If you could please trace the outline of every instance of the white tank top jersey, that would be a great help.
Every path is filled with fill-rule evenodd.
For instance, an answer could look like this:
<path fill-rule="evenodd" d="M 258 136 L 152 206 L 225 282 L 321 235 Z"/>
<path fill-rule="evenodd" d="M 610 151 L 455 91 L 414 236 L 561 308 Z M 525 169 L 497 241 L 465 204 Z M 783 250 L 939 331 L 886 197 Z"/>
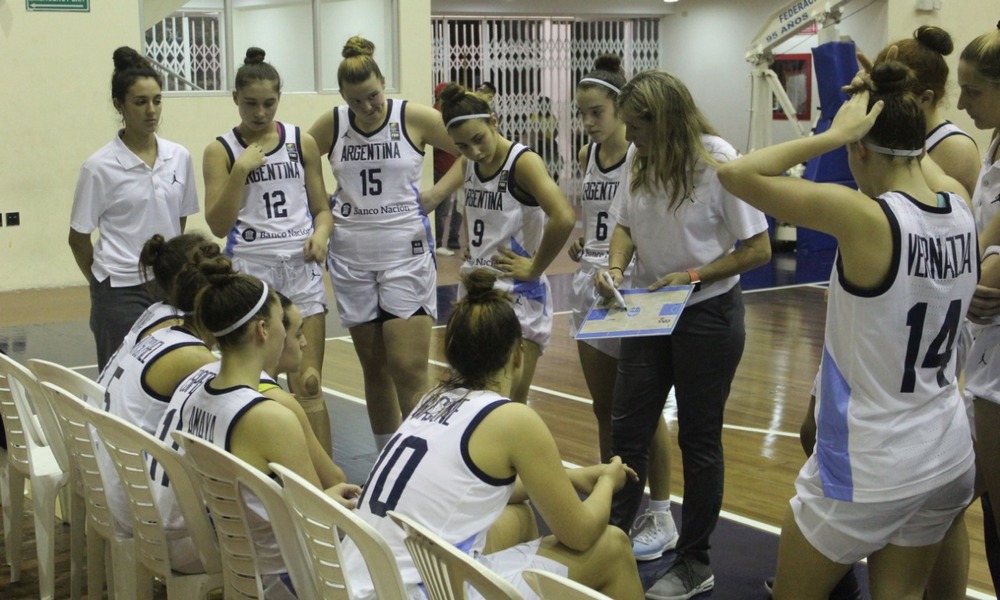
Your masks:
<path fill-rule="evenodd" d="M 365 484 L 355 512 L 384 536 L 397 560 L 404 584 L 410 586 L 420 582 L 420 577 L 404 543 L 404 532 L 385 515 L 393 510 L 414 518 L 463 552 L 477 558 L 483 551 L 487 532 L 505 508 L 512 492 L 515 478 L 497 479 L 490 477 L 473 464 L 469 454 L 469 441 L 478 424 L 494 410 L 510 401 L 491 391 L 470 391 L 460 388 L 438 394 L 433 392 L 425 396 L 403 423 L 380 454 Z M 352 541 L 345 540 L 343 554 L 345 569 L 352 588 L 360 598 L 374 598 L 374 590 L 362 558 Z"/>
<path fill-rule="evenodd" d="M 580 260 L 580 269 L 593 272 L 607 267 L 611 234 L 615 230 L 616 220 L 609 213 L 610 206 L 624 175 L 625 156 L 615 164 L 603 168 L 598 161 L 600 144 L 591 143 L 588 147 L 586 169 L 583 181 L 583 192 L 581 200 L 583 219 L 584 245 Z"/>
<path fill-rule="evenodd" d="M 899 500 L 933 490 L 960 475 L 973 464 L 971 432 L 957 384 L 955 344 L 979 276 L 977 238 L 972 215 L 966 203 L 955 194 L 939 193 L 940 207 L 927 206 L 900 192 L 887 192 L 877 199 L 889 220 L 893 238 L 893 259 L 886 281 L 873 291 L 856 288 L 845 280 L 839 255 L 831 282 L 816 411 L 818 428 L 816 455 L 825 496 L 839 501 L 876 502 Z"/>
<path fill-rule="evenodd" d="M 253 388 L 242 386 L 219 390 L 213 389 L 208 385 L 219 373 L 221 362 L 215 362 L 198 369 L 179 384 L 170 401 L 156 430 L 156 436 L 180 452 L 184 452 L 169 434 L 174 431 L 184 431 L 206 440 L 227 451 L 231 451 L 230 443 L 233 430 L 239 419 L 252 407 L 269 400 Z M 151 480 L 160 484 L 153 486 L 167 529 L 185 529 L 183 518 L 165 473 L 154 460 L 149 462 Z"/>
<path fill-rule="evenodd" d="M 112 369 L 110 364 L 101 374 L 97 382 L 105 388 L 104 410 L 124 419 L 150 434 L 154 433 L 171 398 L 157 393 L 147 386 L 145 379 L 147 371 L 158 359 L 175 350 L 190 346 L 205 346 L 204 342 L 190 331 L 179 325 L 155 331 L 135 344 L 131 351 L 121 356 L 116 366 Z"/>
<path fill-rule="evenodd" d="M 956 135 L 961 135 L 973 139 L 969 135 L 960 128 L 949 121 L 945 121 L 928 133 L 925 139 L 925 148 L 928 153 L 934 150 L 934 148 L 946 138 Z"/>
<path fill-rule="evenodd" d="M 119 368 L 120 358 L 128 354 L 145 331 L 166 321 L 179 319 L 183 317 L 182 311 L 164 302 L 156 302 L 148 307 L 135 322 L 98 377 L 98 382 L 103 382 L 111 377 L 105 372 L 114 372 Z M 97 408 L 104 408 L 104 399 L 91 399 L 86 399 Z"/>
<path fill-rule="evenodd" d="M 297 126 L 275 121 L 279 140 L 277 147 L 266 154 L 267 162 L 249 173 L 244 184 L 242 204 L 237 220 L 227 237 L 225 255 L 271 263 L 276 256 L 302 256 L 305 241 L 313 232 L 313 221 L 309 206 L 305 183 L 306 179 L 301 146 L 301 131 Z M 216 138 L 227 152 L 231 166 L 247 149 L 247 144 L 236 128 Z"/>
<path fill-rule="evenodd" d="M 334 108 L 334 136 L 329 157 L 332 171 L 337 181 L 337 190 L 330 201 L 335 223 L 329 253 L 330 260 L 344 261 L 352 267 L 364 270 L 385 270 L 399 265 L 416 256 L 432 252 L 433 246 L 429 222 L 419 205 L 419 186 L 422 174 L 424 152 L 413 143 L 406 131 L 405 122 L 406 101 L 388 99 L 386 120 L 376 131 L 366 134 L 357 129 L 353 114 L 346 105 Z"/>
<path fill-rule="evenodd" d="M 546 221 L 546 214 L 533 198 L 515 185 L 515 170 L 518 159 L 531 148 L 519 143 L 513 143 L 501 168 L 489 178 L 481 178 L 477 162 L 468 161 L 465 178 L 465 218 L 469 240 L 469 258 L 460 268 L 461 273 L 484 267 L 493 269 L 493 257 L 498 254 L 501 247 L 508 247 L 519 256 L 532 258 L 540 246 Z M 532 281 L 520 281 L 504 278 L 497 281 L 497 288 L 533 297 L 533 290 L 542 291 L 541 279 Z"/>

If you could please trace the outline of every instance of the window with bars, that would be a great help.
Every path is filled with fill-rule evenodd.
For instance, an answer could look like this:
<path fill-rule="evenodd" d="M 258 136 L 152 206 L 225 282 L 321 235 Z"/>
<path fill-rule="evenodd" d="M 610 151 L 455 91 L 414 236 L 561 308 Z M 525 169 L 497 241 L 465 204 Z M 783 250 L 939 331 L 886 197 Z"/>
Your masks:
<path fill-rule="evenodd" d="M 253 45 L 266 50 L 266 60 L 277 68 L 282 77 L 284 92 L 337 90 L 336 73 L 343 44 L 353 35 L 362 35 L 376 45 L 375 57 L 386 78 L 387 88 L 394 88 L 398 58 L 397 45 L 398 0 L 290 0 L 283 2 L 259 2 L 252 0 L 170 0 L 156 3 L 144 0 L 144 8 L 152 22 L 144 33 L 144 53 L 164 75 L 165 89 L 169 91 L 208 92 L 230 89 L 236 69 L 242 64 L 246 49 Z M 161 18 L 164 7 L 175 11 Z"/>
<path fill-rule="evenodd" d="M 626 75 L 659 67 L 659 21 L 655 19 L 561 19 L 524 17 L 520 18 L 433 18 L 433 83 L 453 81 L 473 90 L 488 80 L 499 90 L 493 101 L 502 133 L 510 139 L 528 144 L 545 159 L 550 173 L 570 199 L 574 198 L 581 185 L 575 159 L 576 152 L 586 141 L 575 107 L 575 83 L 592 69 L 596 57 L 609 53 L 621 55 Z"/>

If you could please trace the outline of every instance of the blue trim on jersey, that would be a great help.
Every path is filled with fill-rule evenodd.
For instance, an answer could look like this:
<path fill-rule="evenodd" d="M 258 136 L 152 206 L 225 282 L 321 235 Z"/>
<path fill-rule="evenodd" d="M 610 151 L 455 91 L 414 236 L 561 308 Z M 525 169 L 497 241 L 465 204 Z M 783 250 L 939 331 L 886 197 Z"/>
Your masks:
<path fill-rule="evenodd" d="M 968 133 L 956 128 L 939 139 L 931 146 L 926 147 L 926 152 L 930 153 L 932 151 L 942 142 L 947 138 L 958 135 L 966 137 L 970 139 L 975 143 L 975 140 Z M 953 123 L 946 120 L 935 128 L 925 136 L 925 139 L 933 137 L 939 130 L 950 126 L 954 127 Z"/>
<path fill-rule="evenodd" d="M 405 113 L 407 105 L 407 100 L 402 100 L 400 108 L 400 126 L 403 138 L 409 143 L 412 148 L 422 156 L 426 155 L 423 147 L 418 147 L 409 136 L 406 126 L 406 122 Z"/>
<path fill-rule="evenodd" d="M 172 393 L 163 396 L 152 389 L 147 382 L 147 376 L 149 369 L 161 359 L 176 350 L 187 347 L 194 346 L 208 347 L 203 342 L 193 340 L 188 342 L 181 342 L 168 347 L 167 351 L 156 356 L 149 362 L 144 364 L 140 376 L 140 386 L 149 397 L 166 404 L 170 402 Z M 181 327 L 173 327 L 169 329 L 177 329 L 194 337 L 193 333 Z"/>
<path fill-rule="evenodd" d="M 228 162 L 230 166 L 234 164 L 235 160 L 234 152 L 230 147 L 224 138 L 224 136 L 219 136 L 215 139 L 220 142 L 227 154 L 228 158 Z M 234 134 L 238 136 L 238 133 L 236 133 L 236 129 L 234 127 Z"/>
<path fill-rule="evenodd" d="M 601 165 L 599 153 L 601 144 L 592 143 L 593 150 L 595 154 L 593 156 L 595 165 L 602 174 L 606 174 L 620 168 L 624 163 L 627 157 L 627 148 L 625 153 L 621 158 L 621 159 L 612 165 L 607 167 Z M 590 152 L 588 149 L 588 163 L 584 164 L 589 164 L 590 156 Z"/>
<path fill-rule="evenodd" d="M 816 417 L 817 428 L 816 456 L 825 496 L 836 500 L 853 501 L 853 484 L 847 415 L 850 403 L 851 387 L 825 346 L 822 359 L 819 404 L 819 413 Z"/>
<path fill-rule="evenodd" d="M 386 114 L 383 122 L 373 130 L 369 132 L 361 131 L 356 125 L 356 116 L 353 110 L 348 108 L 348 117 L 349 129 L 353 130 L 365 138 L 369 138 L 384 129 L 390 122 L 392 114 L 393 99 L 386 99 Z"/>
<path fill-rule="evenodd" d="M 522 205 L 532 207 L 538 207 L 539 205 L 536 199 L 520 186 L 517 183 L 516 167 L 519 160 L 528 152 L 535 153 L 531 148 L 524 146 L 513 159 L 509 172 L 509 178 L 508 187 L 510 195 Z"/>
<path fill-rule="evenodd" d="M 846 292 L 852 295 L 865 298 L 874 298 L 888 292 L 896 280 L 898 274 L 902 251 L 902 237 L 899 223 L 893 211 L 883 198 L 875 198 L 886 217 L 890 228 L 892 243 L 892 259 L 888 270 L 886 279 L 872 289 L 867 289 L 856 286 L 847 280 L 843 272 L 842 258 L 838 252 L 835 264 L 839 283 Z M 918 202 L 902 192 L 896 192 L 901 195 L 906 196 L 909 200 L 934 212 L 941 212 L 937 209 L 929 207 Z"/>
<path fill-rule="evenodd" d="M 491 485 L 499 487 L 513 484 L 516 478 L 516 475 L 509 478 L 495 478 L 487 474 L 478 467 L 473 461 L 469 452 L 469 442 L 473 433 L 484 418 L 497 408 L 510 402 L 508 399 L 500 399 L 489 404 L 482 409 L 469 423 L 461 438 L 460 449 L 463 461 L 473 474 L 485 483 Z"/>

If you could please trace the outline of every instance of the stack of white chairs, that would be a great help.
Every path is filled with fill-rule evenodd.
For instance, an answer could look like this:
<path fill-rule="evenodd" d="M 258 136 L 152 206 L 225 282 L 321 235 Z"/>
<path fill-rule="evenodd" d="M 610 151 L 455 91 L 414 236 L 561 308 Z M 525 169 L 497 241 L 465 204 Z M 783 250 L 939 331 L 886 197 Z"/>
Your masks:
<path fill-rule="evenodd" d="M 134 547 L 138 563 L 147 570 L 145 576 L 139 577 L 137 598 L 148 598 L 151 594 L 151 586 L 145 584 L 151 573 L 164 579 L 169 600 L 199 600 L 207 597 L 209 592 L 223 587 L 224 581 L 220 556 L 214 532 L 199 491 L 179 454 L 163 442 L 117 416 L 89 407 L 89 415 L 105 447 L 111 455 L 122 481 L 128 498 L 133 528 Z M 172 568 L 168 547 L 168 536 L 152 486 L 161 484 L 150 479 L 149 461 L 154 461 L 169 480 L 176 497 L 195 551 L 204 571 L 196 573 L 182 573 Z"/>
<path fill-rule="evenodd" d="M 183 450 L 183 457 L 196 477 L 216 528 L 225 576 L 225 598 L 230 599 L 263 599 L 262 575 L 252 534 L 252 524 L 247 514 L 252 510 L 247 504 L 243 489 L 247 489 L 259 499 L 265 510 L 293 586 L 300 600 L 309 600 L 317 597 L 304 549 L 297 535 L 280 487 L 277 483 L 255 468 L 234 455 L 209 442 L 185 432 L 176 431 L 171 434 Z"/>
<path fill-rule="evenodd" d="M 284 496 L 300 539 L 304 544 L 310 558 L 309 565 L 315 587 L 321 600 L 351 600 L 355 598 L 342 568 L 340 555 L 342 540 L 341 534 L 355 543 L 366 564 L 374 586 L 375 596 L 381 600 L 406 600 L 407 596 L 393 553 L 380 533 L 362 519 L 285 466 L 271 463 L 269 468 L 282 479 Z"/>
<path fill-rule="evenodd" d="M 89 598 L 101 598 L 109 566 L 112 575 L 107 580 L 109 598 L 137 598 L 137 579 L 138 575 L 132 535 L 118 526 L 109 506 L 98 461 L 95 443 L 96 433 L 89 424 L 88 405 L 84 398 L 103 398 L 103 388 L 94 381 L 61 365 L 32 358 L 26 363 L 41 383 L 61 424 L 64 438 L 74 471 L 79 475 L 86 502 L 86 528 L 87 588 Z M 108 554 L 112 562 L 105 565 Z"/>
<path fill-rule="evenodd" d="M 72 469 L 58 421 L 33 374 L 8 356 L 0 354 L 0 378 L 6 379 L 6 389 L 0 395 L 0 415 L 3 419 L 8 446 L 3 478 L 6 489 L 3 508 L 3 517 L 7 560 L 11 570 L 11 581 L 19 581 L 23 538 L 25 482 L 30 481 L 38 559 L 39 595 L 44 600 L 54 599 L 55 579 L 55 553 L 56 499 L 63 487 L 71 481 Z M 75 551 L 71 556 L 71 588 L 74 599 L 79 598 L 82 587 L 82 570 L 80 562 L 84 540 L 84 508 L 82 486 L 75 482 L 70 487 L 72 494 L 64 494 L 62 505 L 64 513 L 70 514 L 71 532 L 71 545 Z M 78 495 L 77 501 L 66 501 L 71 495 Z"/>

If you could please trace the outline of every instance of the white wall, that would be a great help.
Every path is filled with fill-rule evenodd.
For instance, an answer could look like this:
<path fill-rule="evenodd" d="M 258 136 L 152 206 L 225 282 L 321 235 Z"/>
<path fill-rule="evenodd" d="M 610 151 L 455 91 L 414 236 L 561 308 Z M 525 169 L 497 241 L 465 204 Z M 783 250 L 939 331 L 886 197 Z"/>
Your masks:
<path fill-rule="evenodd" d="M 72 197 L 79 165 L 114 134 L 119 124 L 110 99 L 111 52 L 120 45 L 140 45 L 138 2 L 91 0 L 91 13 L 71 14 L 26 11 L 24 1 L 0 0 L 0 55 L 17 58 L 0 61 L 0 106 L 6 114 L 6 143 L 0 146 L 0 212 L 20 211 L 22 226 L 0 228 L 0 291 L 83 284 L 66 242 Z M 674 6 L 655 0 L 622 0 L 614 4 L 616 15 L 663 15 L 664 67 L 683 77 L 718 129 L 738 147 L 745 147 L 749 101 L 749 67 L 743 60 L 744 49 L 767 15 L 786 2 L 770 0 L 682 0 Z M 953 34 L 956 44 L 951 66 L 966 43 L 996 24 L 996 0 L 942 0 L 943 9 L 928 13 L 914 11 L 914 0 L 875 0 L 870 17 L 845 19 L 841 31 L 851 34 L 863 49 L 875 51 L 888 40 L 908 36 L 922 23 L 941 24 Z M 199 172 L 202 150 L 214 137 L 236 123 L 237 113 L 228 94 L 213 96 L 171 96 L 165 101 L 161 134 L 190 148 Z M 400 7 L 399 96 L 422 101 L 430 97 L 431 49 L 431 0 L 401 0 Z M 434 0 L 435 14 L 486 14 L 607 14 L 607 0 L 452 0 Z M 320 113 L 341 102 L 338 94 L 285 93 L 278 117 L 308 127 Z M 972 132 L 972 123 L 955 109 L 947 116 Z M 342 41 L 333 40 L 325 50 L 336 61 Z M 189 227 L 208 231 L 200 214 L 190 220 Z M 977 139 L 984 150 L 989 133 L 977 131 Z M 280 52 L 263 45 L 271 57 Z M 334 185 L 327 170 L 327 188 Z"/>
<path fill-rule="evenodd" d="M 4 120 L 8 142 L 0 146 L 0 212 L 21 212 L 21 226 L 0 228 L 0 291 L 84 284 L 66 242 L 73 194 L 80 165 L 93 152 L 112 138 L 120 124 L 110 99 L 110 78 L 113 70 L 112 53 L 120 45 L 141 45 L 138 2 L 92 0 L 90 13 L 27 12 L 23 1 L 0 0 L 0 55 L 10 58 L 0 62 L 0 106 L 7 116 Z M 166 96 L 160 135 L 184 145 L 191 151 L 199 174 L 203 149 L 214 137 L 237 123 L 237 111 L 228 92 L 206 96 Z M 400 61 L 397 78 L 399 93 L 390 96 L 410 98 L 423 102 L 431 97 L 431 63 L 430 0 L 404 0 L 400 3 Z M 283 95 L 278 117 L 308 128 L 320 114 L 343 102 L 337 93 L 291 93 Z M 188 229 L 209 230 L 200 214 L 189 219 Z M 338 64 L 340 49 L 344 40 L 330 40 L 333 61 Z M 327 167 L 325 171 L 327 188 L 333 190 L 334 183 Z M 377 61 L 387 49 L 382 46 L 376 50 Z M 279 53 L 262 44 L 270 57 Z"/>

